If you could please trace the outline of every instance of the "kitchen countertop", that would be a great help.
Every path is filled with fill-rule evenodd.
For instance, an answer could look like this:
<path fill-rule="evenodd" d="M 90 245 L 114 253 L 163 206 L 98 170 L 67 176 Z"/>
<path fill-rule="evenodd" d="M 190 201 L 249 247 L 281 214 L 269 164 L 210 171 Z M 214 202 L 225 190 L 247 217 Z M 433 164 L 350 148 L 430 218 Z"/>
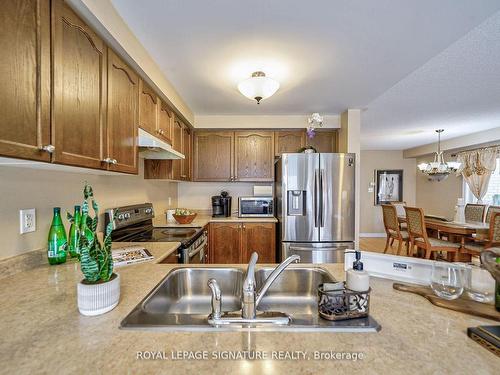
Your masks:
<path fill-rule="evenodd" d="M 165 243 L 152 247 L 142 242 L 155 256 L 155 261 L 126 266 L 116 269 L 121 277 L 121 299 L 119 305 L 109 313 L 95 317 L 85 317 L 79 314 L 76 305 L 76 283 L 82 279 L 78 263 L 73 261 L 59 266 L 44 266 L 4 278 L 0 284 L 1 305 L 0 310 L 0 330 L 2 337 L 0 348 L 1 373 L 193 373 L 246 374 L 269 373 L 306 374 L 333 373 L 417 373 L 421 374 L 448 373 L 498 374 L 500 359 L 467 337 L 466 327 L 494 323 L 487 320 L 436 307 L 420 296 L 392 290 L 392 281 L 372 278 L 371 314 L 382 326 L 380 333 L 326 333 L 240 332 L 168 333 L 118 329 L 120 322 L 175 265 L 154 263 L 178 247 L 178 243 Z M 258 360 L 173 360 L 170 352 L 203 351 L 213 352 L 232 351 L 260 351 L 269 357 L 281 355 L 279 351 L 305 351 L 306 359 Z M 314 357 L 316 351 L 362 353 L 357 361 L 328 359 L 319 360 Z M 337 278 L 342 279 L 344 275 L 342 263 L 323 266 Z M 154 351 L 169 359 L 137 359 L 146 351 Z"/>
<path fill-rule="evenodd" d="M 277 219 L 274 217 L 248 218 L 241 218 L 237 216 L 223 217 L 214 217 L 207 215 L 199 215 L 194 219 L 192 223 L 188 224 L 167 223 L 164 215 L 163 215 L 152 220 L 155 227 L 203 227 L 209 223 L 239 222 L 260 222 L 277 223 Z"/>

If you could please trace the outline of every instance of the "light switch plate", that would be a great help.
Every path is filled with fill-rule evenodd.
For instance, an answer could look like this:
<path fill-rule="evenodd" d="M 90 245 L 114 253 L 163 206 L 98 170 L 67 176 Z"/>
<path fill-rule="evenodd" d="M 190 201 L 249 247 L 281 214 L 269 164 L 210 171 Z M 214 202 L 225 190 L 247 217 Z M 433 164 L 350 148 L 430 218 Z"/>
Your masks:
<path fill-rule="evenodd" d="M 22 234 L 36 231 L 36 211 L 33 207 L 33 209 L 28 209 L 20 210 L 20 234 Z"/>

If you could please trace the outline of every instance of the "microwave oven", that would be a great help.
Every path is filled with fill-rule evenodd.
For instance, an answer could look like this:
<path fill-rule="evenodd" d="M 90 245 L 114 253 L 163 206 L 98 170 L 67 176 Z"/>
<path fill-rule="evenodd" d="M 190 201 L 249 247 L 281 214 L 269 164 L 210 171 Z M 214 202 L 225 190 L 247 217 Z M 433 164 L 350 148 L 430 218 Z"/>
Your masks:
<path fill-rule="evenodd" d="M 274 217 L 274 201 L 272 197 L 263 197 L 254 196 L 250 197 L 238 197 L 238 217 Z"/>

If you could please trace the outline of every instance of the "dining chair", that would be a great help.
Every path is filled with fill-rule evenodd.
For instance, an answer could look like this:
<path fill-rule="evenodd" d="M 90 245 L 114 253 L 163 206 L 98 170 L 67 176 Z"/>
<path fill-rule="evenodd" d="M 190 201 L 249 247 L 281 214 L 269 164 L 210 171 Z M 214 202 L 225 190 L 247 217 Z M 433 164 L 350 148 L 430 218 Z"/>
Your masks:
<path fill-rule="evenodd" d="M 448 253 L 459 252 L 460 244 L 450 242 L 435 238 L 428 237 L 425 222 L 423 210 L 421 208 L 413 207 L 405 207 L 406 215 L 406 219 L 408 227 L 409 238 L 410 240 L 409 255 L 413 257 L 414 248 L 425 250 L 425 258 L 430 259 L 432 253 L 444 251 Z"/>
<path fill-rule="evenodd" d="M 465 242 L 464 247 L 466 252 L 472 255 L 480 255 L 482 251 L 493 248 L 497 249 L 500 248 L 500 212 L 491 212 L 490 218 L 489 229 L 489 234 L 487 240 L 483 242 Z"/>
<path fill-rule="evenodd" d="M 409 247 L 409 239 L 408 232 L 404 230 L 401 230 L 398 219 L 397 208 L 392 204 L 382 204 L 383 216 L 383 220 L 387 238 L 385 246 L 384 253 L 386 253 L 390 244 L 391 247 L 395 240 L 398 240 L 398 249 L 397 253 L 399 256 L 402 250 L 402 245 L 404 241 L 406 249 L 408 255 Z"/>
<path fill-rule="evenodd" d="M 489 206 L 486 213 L 485 222 L 488 223 L 490 222 L 492 214 L 496 212 L 500 212 L 500 206 L 490 205 L 492 206 Z"/>
<path fill-rule="evenodd" d="M 484 215 L 486 207 L 486 205 L 482 204 L 472 204 L 470 203 L 465 206 L 465 219 L 466 221 L 470 221 L 483 222 L 484 220 Z"/>

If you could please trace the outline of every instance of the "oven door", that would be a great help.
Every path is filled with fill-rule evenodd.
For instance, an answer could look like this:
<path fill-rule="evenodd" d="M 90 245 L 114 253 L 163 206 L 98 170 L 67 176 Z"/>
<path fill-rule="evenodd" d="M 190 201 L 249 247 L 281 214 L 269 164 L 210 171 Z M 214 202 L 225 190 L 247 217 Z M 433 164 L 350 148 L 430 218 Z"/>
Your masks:
<path fill-rule="evenodd" d="M 206 238 L 204 241 L 199 244 L 199 246 L 193 249 L 190 248 L 185 250 L 187 252 L 186 263 L 193 264 L 204 264 L 206 255 L 205 253 L 206 243 Z"/>

